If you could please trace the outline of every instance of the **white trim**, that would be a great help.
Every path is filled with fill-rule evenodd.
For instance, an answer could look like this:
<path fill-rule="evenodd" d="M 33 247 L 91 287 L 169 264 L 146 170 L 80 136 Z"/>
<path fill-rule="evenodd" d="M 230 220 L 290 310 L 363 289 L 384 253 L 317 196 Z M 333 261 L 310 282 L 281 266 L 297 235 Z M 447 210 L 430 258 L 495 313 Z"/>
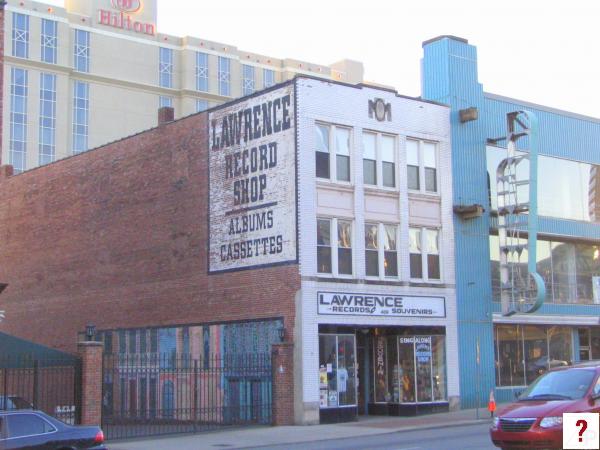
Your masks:
<path fill-rule="evenodd" d="M 51 14 L 45 14 L 38 11 L 22 8 L 17 7 L 10 5 L 5 5 L 5 11 L 15 12 L 25 14 L 30 16 L 35 17 L 53 20 L 58 22 L 70 24 L 71 23 L 68 19 Z M 53 5 L 48 4 L 47 6 L 53 8 L 60 8 Z"/>
<path fill-rule="evenodd" d="M 541 315 L 533 314 L 529 315 L 525 314 L 521 314 L 507 317 L 499 313 L 493 313 L 493 324 L 537 324 L 560 325 L 573 325 L 577 326 L 600 325 L 600 317 L 596 316 L 557 315 Z"/>

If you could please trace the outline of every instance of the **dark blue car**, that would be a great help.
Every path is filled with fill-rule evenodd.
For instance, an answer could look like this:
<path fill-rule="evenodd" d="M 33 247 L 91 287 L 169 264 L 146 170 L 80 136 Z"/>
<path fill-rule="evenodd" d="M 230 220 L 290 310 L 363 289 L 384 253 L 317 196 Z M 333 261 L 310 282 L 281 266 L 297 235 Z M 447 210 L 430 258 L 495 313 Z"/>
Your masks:
<path fill-rule="evenodd" d="M 40 411 L 28 410 L 11 410 L 7 411 L 0 411 L 0 450 L 26 449 L 31 450 L 107 450 L 103 443 L 104 437 L 100 428 L 92 426 L 74 426 L 68 425 Z"/>

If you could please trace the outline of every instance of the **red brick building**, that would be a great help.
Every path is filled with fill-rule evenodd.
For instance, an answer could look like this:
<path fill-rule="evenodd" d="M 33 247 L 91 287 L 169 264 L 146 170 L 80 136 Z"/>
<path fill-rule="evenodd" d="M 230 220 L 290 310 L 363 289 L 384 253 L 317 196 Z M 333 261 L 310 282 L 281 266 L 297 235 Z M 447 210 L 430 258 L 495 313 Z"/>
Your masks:
<path fill-rule="evenodd" d="M 294 296 L 299 287 L 298 268 L 294 265 L 222 274 L 207 275 L 207 201 L 208 197 L 207 156 L 207 113 L 201 113 L 71 158 L 14 176 L 4 166 L 0 183 L 0 279 L 9 284 L 1 299 L 8 318 L 2 325 L 3 331 L 65 350 L 75 350 L 78 334 L 91 322 L 100 330 L 179 325 L 193 323 L 204 324 L 253 319 L 281 319 L 289 336 L 294 328 Z"/>

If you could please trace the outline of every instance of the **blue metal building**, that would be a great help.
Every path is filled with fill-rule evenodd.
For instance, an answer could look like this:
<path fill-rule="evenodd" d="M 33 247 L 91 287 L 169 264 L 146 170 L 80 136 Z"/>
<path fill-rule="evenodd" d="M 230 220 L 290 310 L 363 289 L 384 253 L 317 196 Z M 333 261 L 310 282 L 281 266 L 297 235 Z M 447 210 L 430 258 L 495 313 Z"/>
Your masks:
<path fill-rule="evenodd" d="M 425 42 L 422 66 L 422 97 L 451 105 L 454 206 L 474 213 L 466 215 L 454 214 L 461 399 L 463 408 L 486 404 L 490 391 L 494 388 L 497 401 L 509 401 L 539 374 L 551 367 L 587 359 L 600 359 L 600 120 L 547 107 L 486 93 L 478 79 L 476 48 L 463 39 L 451 36 L 443 36 Z M 506 134 L 506 114 L 518 110 L 532 111 L 539 119 L 538 220 L 537 270 L 545 280 L 547 292 L 545 304 L 535 313 L 503 316 L 500 309 L 497 223 L 495 209 L 495 167 L 506 154 L 505 143 L 492 140 Z M 471 116 L 461 118 L 460 111 L 471 109 Z M 474 205 L 483 205 L 484 213 L 478 214 Z"/>

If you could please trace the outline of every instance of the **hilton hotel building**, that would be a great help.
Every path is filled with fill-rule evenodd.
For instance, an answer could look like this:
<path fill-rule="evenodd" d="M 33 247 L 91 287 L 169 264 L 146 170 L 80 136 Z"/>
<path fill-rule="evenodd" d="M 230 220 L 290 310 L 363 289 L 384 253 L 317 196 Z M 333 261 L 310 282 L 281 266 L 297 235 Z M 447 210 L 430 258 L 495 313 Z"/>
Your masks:
<path fill-rule="evenodd" d="M 1 160 L 13 166 L 16 173 L 66 157 L 150 128 L 157 125 L 156 110 L 161 106 L 173 106 L 177 119 L 293 78 L 297 74 L 305 74 L 351 84 L 362 83 L 363 72 L 362 63 L 344 60 L 326 67 L 292 59 L 280 59 L 240 50 L 233 46 L 193 37 L 179 37 L 160 33 L 157 28 L 157 0 L 66 0 L 64 8 L 26 0 L 9 0 L 5 7 L 5 31 L 3 136 Z"/>

